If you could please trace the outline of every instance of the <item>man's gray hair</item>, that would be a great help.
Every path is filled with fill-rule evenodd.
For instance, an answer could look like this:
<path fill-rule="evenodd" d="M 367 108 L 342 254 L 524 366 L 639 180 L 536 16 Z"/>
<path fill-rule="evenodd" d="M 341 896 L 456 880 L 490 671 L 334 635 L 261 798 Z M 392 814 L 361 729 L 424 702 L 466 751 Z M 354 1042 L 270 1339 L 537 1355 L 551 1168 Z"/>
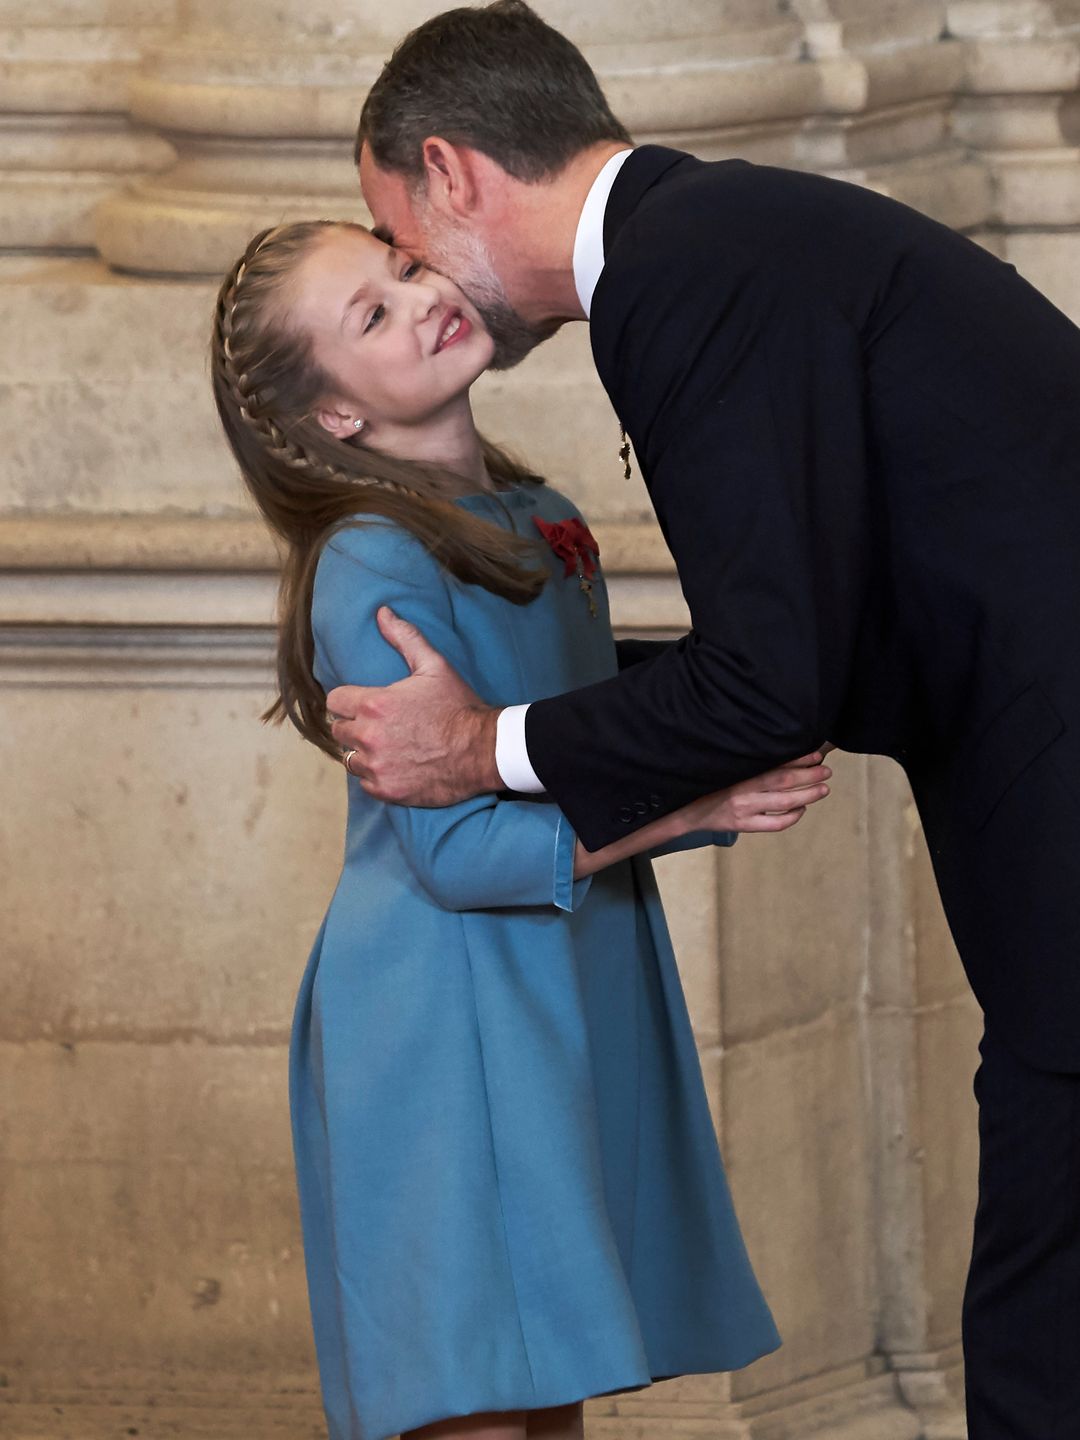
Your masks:
<path fill-rule="evenodd" d="M 419 181 L 424 171 L 422 144 L 431 135 L 481 151 L 519 181 L 536 182 L 560 172 L 572 157 L 593 144 L 605 141 L 632 143 L 628 132 L 612 113 L 595 75 L 579 50 L 562 34 L 544 22 L 523 0 L 496 0 L 487 6 L 456 8 L 432 17 L 406 36 L 385 66 L 363 105 L 355 146 L 356 164 L 366 141 L 379 167 Z"/>

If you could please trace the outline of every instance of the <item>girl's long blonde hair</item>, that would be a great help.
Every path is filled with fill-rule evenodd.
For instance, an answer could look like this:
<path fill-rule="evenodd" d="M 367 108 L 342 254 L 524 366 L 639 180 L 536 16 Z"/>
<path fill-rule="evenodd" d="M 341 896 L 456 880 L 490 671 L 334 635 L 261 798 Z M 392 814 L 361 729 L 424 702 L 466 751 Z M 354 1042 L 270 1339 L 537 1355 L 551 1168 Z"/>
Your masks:
<path fill-rule="evenodd" d="M 278 695 L 262 718 L 279 722 L 287 717 L 306 738 L 337 759 L 341 756 L 329 730 L 324 693 L 313 675 L 312 592 L 319 553 L 333 531 L 368 516 L 386 517 L 409 530 L 452 575 L 521 605 L 539 595 L 548 571 L 536 564 L 537 546 L 473 515 L 447 498 L 462 479 L 434 465 L 392 458 L 364 445 L 359 438 L 335 439 L 311 414 L 334 385 L 314 360 L 309 339 L 289 327 L 282 286 L 325 227 L 346 222 L 316 221 L 276 227 L 256 235 L 222 282 L 216 301 L 211 350 L 213 394 L 225 434 L 253 499 L 285 550 L 279 590 L 277 667 Z M 543 484 L 504 451 L 481 438 L 485 463 L 494 480 Z"/>

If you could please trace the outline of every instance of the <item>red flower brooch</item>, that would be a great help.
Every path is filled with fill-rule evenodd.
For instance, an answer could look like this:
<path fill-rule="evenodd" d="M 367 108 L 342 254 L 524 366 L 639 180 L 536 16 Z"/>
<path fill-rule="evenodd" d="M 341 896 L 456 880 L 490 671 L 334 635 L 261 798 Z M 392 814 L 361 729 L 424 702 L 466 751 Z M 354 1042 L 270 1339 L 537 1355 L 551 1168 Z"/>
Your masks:
<path fill-rule="evenodd" d="M 592 583 L 600 553 L 597 542 L 583 521 L 576 517 L 551 523 L 534 516 L 534 523 L 557 557 L 565 562 L 564 576 L 569 577 L 576 573 L 579 579 L 581 589 L 587 597 L 591 615 L 596 616 L 597 608 L 592 592 Z"/>

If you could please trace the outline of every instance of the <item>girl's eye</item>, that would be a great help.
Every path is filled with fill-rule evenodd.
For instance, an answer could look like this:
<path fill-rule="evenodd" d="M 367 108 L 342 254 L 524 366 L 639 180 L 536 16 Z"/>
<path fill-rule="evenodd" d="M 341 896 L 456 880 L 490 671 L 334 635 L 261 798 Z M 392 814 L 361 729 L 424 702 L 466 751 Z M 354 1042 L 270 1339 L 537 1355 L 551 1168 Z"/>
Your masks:
<path fill-rule="evenodd" d="M 385 316 L 385 306 L 381 304 L 374 309 L 365 326 L 362 333 L 368 333 L 379 324 Z M 412 279 L 424 268 L 421 262 L 414 261 L 409 264 L 402 273 L 400 278 L 404 281 Z"/>

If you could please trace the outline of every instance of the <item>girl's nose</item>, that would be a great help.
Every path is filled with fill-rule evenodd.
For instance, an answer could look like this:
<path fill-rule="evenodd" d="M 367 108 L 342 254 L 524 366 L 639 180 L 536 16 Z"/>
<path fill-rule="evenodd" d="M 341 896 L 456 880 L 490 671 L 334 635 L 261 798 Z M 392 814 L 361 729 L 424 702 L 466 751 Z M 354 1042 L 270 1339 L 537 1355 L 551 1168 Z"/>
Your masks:
<path fill-rule="evenodd" d="M 441 304 L 441 298 L 438 290 L 432 285 L 421 282 L 413 282 L 412 287 L 415 307 L 420 320 L 426 319 Z"/>

